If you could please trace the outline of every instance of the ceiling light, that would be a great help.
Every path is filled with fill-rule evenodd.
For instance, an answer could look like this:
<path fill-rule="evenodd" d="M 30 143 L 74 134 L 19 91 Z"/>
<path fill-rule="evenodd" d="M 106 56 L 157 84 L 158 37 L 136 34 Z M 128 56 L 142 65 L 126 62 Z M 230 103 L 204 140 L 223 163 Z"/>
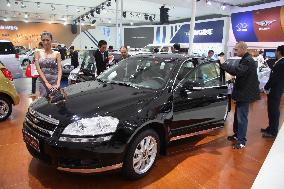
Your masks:
<path fill-rule="evenodd" d="M 39 10 L 40 6 L 40 2 L 37 2 L 37 7 Z"/>
<path fill-rule="evenodd" d="M 81 26 L 84 26 L 84 23 L 81 23 Z"/>
<path fill-rule="evenodd" d="M 10 7 L 11 5 L 9 0 L 7 0 L 7 7 Z"/>
<path fill-rule="evenodd" d="M 133 26 L 135 24 L 132 22 L 130 22 L 130 25 Z"/>
<path fill-rule="evenodd" d="M 77 10 L 75 11 L 80 12 L 80 9 L 78 8 L 75 9 Z"/>
<path fill-rule="evenodd" d="M 102 9 L 106 8 L 104 7 L 104 3 L 101 4 L 101 9 Z"/>
<path fill-rule="evenodd" d="M 26 19 L 23 21 L 26 23 L 30 22 Z"/>
<path fill-rule="evenodd" d="M 108 21 L 109 25 L 111 23 L 111 19 L 109 19 Z"/>
<path fill-rule="evenodd" d="M 222 4 L 221 7 L 222 10 L 225 10 L 226 9 L 226 5 L 224 4 Z"/>
<path fill-rule="evenodd" d="M 65 27 L 67 24 L 66 20 L 63 24 Z"/>
<path fill-rule="evenodd" d="M 28 18 L 28 14 L 26 12 L 24 16 L 26 18 Z"/>
<path fill-rule="evenodd" d="M 206 0 L 206 4 L 208 5 L 212 5 L 211 1 L 210 0 Z"/>
<path fill-rule="evenodd" d="M 3 20 L 6 22 L 7 20 L 6 16 Z"/>

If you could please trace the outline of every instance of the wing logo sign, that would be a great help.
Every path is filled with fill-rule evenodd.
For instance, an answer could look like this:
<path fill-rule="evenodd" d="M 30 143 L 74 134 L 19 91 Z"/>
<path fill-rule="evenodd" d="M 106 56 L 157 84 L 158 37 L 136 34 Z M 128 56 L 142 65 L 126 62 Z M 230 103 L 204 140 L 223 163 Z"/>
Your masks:
<path fill-rule="evenodd" d="M 272 21 L 267 20 L 263 20 L 263 21 L 256 22 L 257 25 L 264 27 L 271 25 L 272 23 L 276 21 L 277 20 L 270 20 Z"/>
<path fill-rule="evenodd" d="M 257 29 L 262 30 L 268 30 L 271 28 L 266 26 L 269 26 L 277 20 L 261 20 L 263 21 L 255 22 L 258 26 L 261 26 Z"/>
<path fill-rule="evenodd" d="M 248 24 L 246 23 L 238 23 L 240 24 L 236 25 L 237 31 L 240 32 L 244 32 L 248 31 L 247 27 L 248 29 Z"/>

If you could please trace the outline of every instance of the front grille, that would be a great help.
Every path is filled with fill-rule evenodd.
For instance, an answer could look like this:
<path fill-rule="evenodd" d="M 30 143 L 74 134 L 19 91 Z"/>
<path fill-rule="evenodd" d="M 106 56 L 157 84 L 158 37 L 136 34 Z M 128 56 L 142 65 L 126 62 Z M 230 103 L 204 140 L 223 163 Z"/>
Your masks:
<path fill-rule="evenodd" d="M 32 115 L 28 113 L 26 116 L 26 119 L 25 119 L 27 127 L 29 127 L 29 129 L 42 136 L 47 137 L 51 137 L 53 134 L 56 128 L 56 125 L 49 123 L 41 119 L 42 118 L 37 116 L 37 117 Z"/>

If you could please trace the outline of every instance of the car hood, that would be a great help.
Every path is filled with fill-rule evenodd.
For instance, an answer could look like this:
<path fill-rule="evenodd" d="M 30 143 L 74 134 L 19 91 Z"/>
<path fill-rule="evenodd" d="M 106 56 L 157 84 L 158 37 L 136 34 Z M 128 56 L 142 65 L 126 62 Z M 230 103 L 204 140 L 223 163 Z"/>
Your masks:
<path fill-rule="evenodd" d="M 58 120 L 61 122 L 59 123 L 68 124 L 76 120 L 84 118 L 90 118 L 98 116 L 111 116 L 119 119 L 120 120 L 125 120 L 135 113 L 137 113 L 137 111 L 142 109 L 146 102 L 148 102 L 152 99 L 155 92 L 151 90 L 147 89 L 140 89 L 128 86 L 123 86 L 116 84 L 109 84 L 96 81 L 88 81 L 77 84 L 72 85 L 64 89 L 67 96 L 66 100 L 63 102 L 55 104 L 49 103 L 46 98 L 41 98 L 31 104 L 30 108 L 42 114 Z"/>

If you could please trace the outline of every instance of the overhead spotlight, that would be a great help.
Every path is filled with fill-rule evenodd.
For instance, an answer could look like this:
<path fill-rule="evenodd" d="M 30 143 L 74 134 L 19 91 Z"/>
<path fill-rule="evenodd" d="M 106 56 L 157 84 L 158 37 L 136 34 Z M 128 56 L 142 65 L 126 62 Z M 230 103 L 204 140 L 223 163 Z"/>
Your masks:
<path fill-rule="evenodd" d="M 86 19 L 90 19 L 90 16 L 88 15 L 85 16 Z"/>
<path fill-rule="evenodd" d="M 78 8 L 76 8 L 76 12 L 78 12 L 79 14 L 80 10 L 79 8 Z"/>
<path fill-rule="evenodd" d="M 8 19 L 5 17 L 3 20 L 6 22 Z"/>
<path fill-rule="evenodd" d="M 39 10 L 40 6 L 40 2 L 35 3 L 37 4 L 37 7 Z"/>
<path fill-rule="evenodd" d="M 111 19 L 110 20 L 109 18 L 108 23 L 111 24 Z"/>
<path fill-rule="evenodd" d="M 67 24 L 66 20 L 63 24 L 65 27 Z"/>
<path fill-rule="evenodd" d="M 91 16 L 94 17 L 94 10 L 91 10 L 90 13 Z"/>
<path fill-rule="evenodd" d="M 149 15 L 147 14 L 144 15 L 145 20 L 148 20 L 149 19 Z"/>
<path fill-rule="evenodd" d="M 96 14 L 100 14 L 100 8 L 96 8 Z"/>
<path fill-rule="evenodd" d="M 212 2 L 210 0 L 206 0 L 206 4 L 208 5 L 212 5 Z"/>
<path fill-rule="evenodd" d="M 103 2 L 101 5 L 101 8 L 102 10 L 105 9 L 105 6 Z"/>
<path fill-rule="evenodd" d="M 26 8 L 26 6 L 22 0 L 21 4 L 21 8 Z"/>
<path fill-rule="evenodd" d="M 111 0 L 108 0 L 106 5 L 109 7 L 111 6 Z"/>
<path fill-rule="evenodd" d="M 26 19 L 23 21 L 26 23 L 30 22 Z"/>
<path fill-rule="evenodd" d="M 127 15 L 126 11 L 123 11 L 122 17 L 123 16 L 125 19 Z"/>
<path fill-rule="evenodd" d="M 28 14 L 26 13 L 25 12 L 24 18 L 28 18 Z"/>
<path fill-rule="evenodd" d="M 52 3 L 51 8 L 53 12 L 55 9 L 54 5 Z"/>
<path fill-rule="evenodd" d="M 130 22 L 130 25 L 133 26 L 135 24 L 132 22 Z"/>
<path fill-rule="evenodd" d="M 7 5 L 6 3 L 7 7 L 8 7 L 12 6 L 11 5 L 9 0 L 7 0 Z"/>
<path fill-rule="evenodd" d="M 221 7 L 222 10 L 225 10 L 226 9 L 226 5 L 224 4 L 222 4 Z"/>

